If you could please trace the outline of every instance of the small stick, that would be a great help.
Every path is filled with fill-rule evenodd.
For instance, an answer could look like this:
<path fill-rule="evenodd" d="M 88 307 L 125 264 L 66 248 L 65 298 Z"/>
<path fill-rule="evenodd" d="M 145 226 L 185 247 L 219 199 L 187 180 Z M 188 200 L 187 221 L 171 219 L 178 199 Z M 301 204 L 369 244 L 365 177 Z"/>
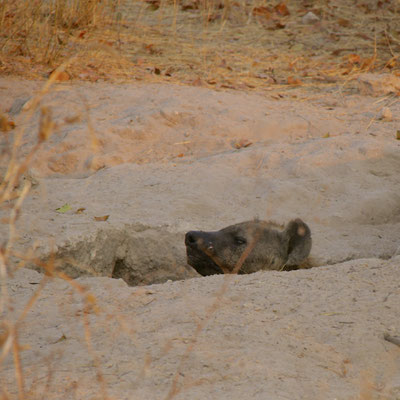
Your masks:
<path fill-rule="evenodd" d="M 398 336 L 392 336 L 385 332 L 384 335 L 384 340 L 385 340 L 391 343 L 400 347 L 400 337 Z"/>

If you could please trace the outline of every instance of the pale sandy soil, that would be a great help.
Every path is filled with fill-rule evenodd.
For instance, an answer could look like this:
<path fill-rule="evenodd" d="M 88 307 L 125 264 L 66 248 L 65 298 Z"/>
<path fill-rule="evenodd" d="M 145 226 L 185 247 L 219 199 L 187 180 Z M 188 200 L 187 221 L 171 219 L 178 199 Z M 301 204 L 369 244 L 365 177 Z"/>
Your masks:
<path fill-rule="evenodd" d="M 310 225 L 313 236 L 312 260 L 321 268 L 292 272 L 261 272 L 253 275 L 233 277 L 223 294 L 224 277 L 209 277 L 131 289 L 122 282 L 108 278 L 79 278 L 95 295 L 100 307 L 98 316 L 89 311 L 93 327 L 93 349 L 99 360 L 107 392 L 115 398 L 166 398 L 177 375 L 180 399 L 271 399 L 398 399 L 400 395 L 399 348 L 383 339 L 384 332 L 399 336 L 399 258 L 392 258 L 400 246 L 400 140 L 396 140 L 400 111 L 398 96 L 369 97 L 332 88 L 327 90 L 297 89 L 258 94 L 161 84 L 66 83 L 57 85 L 40 103 L 50 110 L 59 128 L 40 149 L 24 179 L 34 184 L 17 223 L 15 250 L 26 252 L 34 245 L 38 256 L 45 258 L 53 251 L 61 268 L 74 276 L 84 273 L 111 277 L 116 264 L 122 262 L 140 286 L 197 276 L 186 264 L 183 235 L 189 229 L 215 229 L 256 216 L 282 223 L 299 216 Z M 31 347 L 21 353 L 27 387 L 34 391 L 33 398 L 87 398 L 105 395 L 95 377 L 96 368 L 85 344 L 81 322 L 82 304 L 66 282 L 53 282 L 47 285 L 21 327 L 21 343 Z M 29 104 L 43 83 L 4 78 L 0 80 L 0 110 L 13 120 L 17 128 L 2 137 L 3 172 L 14 136 L 23 128 L 20 156 L 27 154 L 37 140 L 39 112 L 30 116 Z M 4 320 L 14 320 L 42 278 L 35 271 L 21 271 L 7 284 L 14 309 L 2 314 Z M 3 384 L 12 399 L 17 393 L 11 354 L 0 364 Z M 5 242 L 9 234 L 7 220 L 2 218 L 0 232 Z M 383 106 L 389 108 L 393 118 L 389 121 L 381 118 Z M 181 359 L 195 337 L 197 341 L 187 358 Z M 64 214 L 55 210 L 66 203 L 71 207 Z M 108 221 L 95 221 L 94 217 L 109 215 Z M 208 310 L 215 298 L 218 307 Z M 46 389 L 50 369 L 53 373 Z M 202 330 L 195 334 L 199 322 Z"/>

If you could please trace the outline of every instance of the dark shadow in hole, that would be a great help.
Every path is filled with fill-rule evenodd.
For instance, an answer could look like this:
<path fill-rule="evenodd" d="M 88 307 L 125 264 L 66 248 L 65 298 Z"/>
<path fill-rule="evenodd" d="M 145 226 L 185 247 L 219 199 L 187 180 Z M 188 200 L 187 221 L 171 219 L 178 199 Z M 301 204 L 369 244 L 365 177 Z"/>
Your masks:
<path fill-rule="evenodd" d="M 132 276 L 132 272 L 130 268 L 128 267 L 123 259 L 117 259 L 115 262 L 112 274 L 112 278 L 120 279 L 118 278 L 120 278 L 124 280 L 128 285 L 133 286 L 137 285 L 138 283 L 137 278 L 136 280 L 134 276 Z"/>

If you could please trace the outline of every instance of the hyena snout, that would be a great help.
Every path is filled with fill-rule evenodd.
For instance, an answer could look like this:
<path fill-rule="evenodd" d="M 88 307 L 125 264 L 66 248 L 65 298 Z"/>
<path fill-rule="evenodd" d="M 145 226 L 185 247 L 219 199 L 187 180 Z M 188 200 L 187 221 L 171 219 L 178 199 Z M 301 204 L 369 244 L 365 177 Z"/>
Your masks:
<path fill-rule="evenodd" d="M 205 251 L 209 253 L 212 253 L 214 249 L 214 246 L 210 237 L 208 233 L 200 231 L 190 231 L 186 233 L 185 238 L 185 245 L 193 249 L 201 250 Z"/>

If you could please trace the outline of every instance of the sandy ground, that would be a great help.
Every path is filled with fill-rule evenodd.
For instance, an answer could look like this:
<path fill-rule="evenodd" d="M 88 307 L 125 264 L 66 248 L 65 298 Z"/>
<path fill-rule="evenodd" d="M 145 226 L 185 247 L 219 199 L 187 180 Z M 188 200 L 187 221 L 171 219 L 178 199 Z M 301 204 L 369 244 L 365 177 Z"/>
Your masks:
<path fill-rule="evenodd" d="M 85 344 L 79 318 L 88 313 L 94 325 L 93 343 L 109 394 L 117 398 L 166 398 L 177 375 L 180 398 L 228 398 L 285 399 L 324 398 L 399 399 L 399 348 L 383 339 L 384 331 L 399 336 L 399 258 L 392 258 L 400 247 L 400 141 L 396 140 L 400 107 L 397 96 L 372 97 L 335 89 L 293 89 L 280 92 L 250 93 L 161 84 L 109 84 L 70 83 L 57 85 L 41 101 L 41 106 L 50 111 L 58 129 L 40 149 L 24 179 L 34 183 L 18 221 L 14 249 L 28 255 L 31 248 L 43 259 L 54 251 L 59 267 L 73 276 L 85 274 L 111 277 L 117 264 L 129 272 L 135 285 L 146 285 L 197 276 L 185 263 L 184 234 L 189 229 L 214 229 L 256 217 L 282 223 L 299 216 L 311 226 L 313 238 L 312 260 L 319 267 L 307 271 L 263 273 L 232 278 L 225 293 L 218 295 L 225 282 L 224 277 L 202 278 L 130 289 L 122 281 L 108 278 L 81 278 L 99 302 L 99 316 L 81 310 L 82 306 L 66 282 L 50 282 L 24 321 L 20 339 L 32 349 L 21 353 L 26 381 L 37 397 L 58 398 L 67 386 L 66 398 L 80 398 L 105 394 L 95 379 L 96 368 Z M 31 98 L 44 84 L 8 78 L 0 80 L 0 109 L 16 123 L 16 130 L 2 136 L 3 171 L 13 140 L 22 129 L 21 159 L 35 145 L 39 129 L 40 113 L 30 111 Z M 8 286 L 14 309 L 2 315 L 11 321 L 36 289 L 40 278 L 35 271 L 19 272 Z M 14 396 L 16 392 L 11 354 L 1 365 L 6 390 Z M 3 218 L 0 227 L 2 238 L 8 238 L 9 226 Z M 392 118 L 381 118 L 384 106 L 390 110 Z M 63 213 L 56 210 L 67 203 L 71 208 Z M 108 215 L 107 221 L 95 221 L 95 217 Z M 49 369 L 54 372 L 46 388 Z M 189 356 L 180 362 L 187 348 Z M 215 298 L 219 307 L 211 308 Z M 8 209 L 0 211 L 5 219 Z"/>
<path fill-rule="evenodd" d="M 398 399 L 400 395 L 400 348 L 384 339 L 384 333 L 395 336 L 400 332 L 400 291 L 399 256 L 390 262 L 375 259 L 352 261 L 337 265 L 285 273 L 263 272 L 247 275 L 198 278 L 138 288 L 129 287 L 121 280 L 105 278 L 81 278 L 77 281 L 88 288 L 97 301 L 95 307 L 87 307 L 80 296 L 64 281 L 55 281 L 46 285 L 35 306 L 28 314 L 20 328 L 19 340 L 25 350 L 21 354 L 26 388 L 31 391 L 29 398 L 65 399 L 84 398 L 146 399 L 352 399 Z M 13 320 L 36 290 L 42 277 L 34 271 L 20 270 L 7 286 L 16 312 L 10 312 L 9 318 Z M 1 385 L 14 397 L 16 390 L 11 356 L 2 364 Z M 88 352 L 85 336 L 85 321 L 90 321 L 92 351 Z"/>

